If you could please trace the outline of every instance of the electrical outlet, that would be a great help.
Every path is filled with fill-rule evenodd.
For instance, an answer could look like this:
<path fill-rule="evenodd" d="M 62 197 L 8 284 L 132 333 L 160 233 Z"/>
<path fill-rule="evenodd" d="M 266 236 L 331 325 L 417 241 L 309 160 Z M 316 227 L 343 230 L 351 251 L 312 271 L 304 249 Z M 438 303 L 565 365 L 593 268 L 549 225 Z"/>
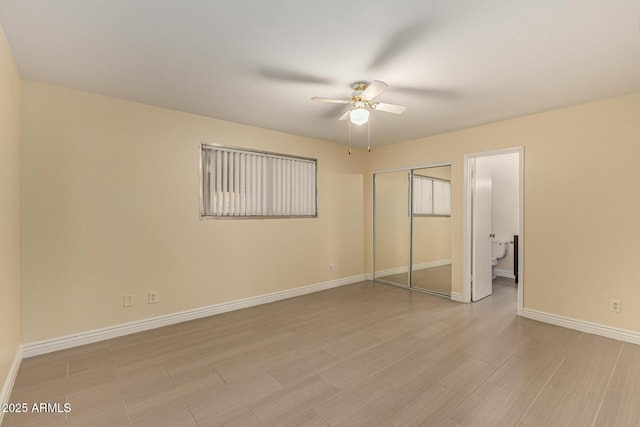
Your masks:
<path fill-rule="evenodd" d="M 328 268 L 329 272 L 333 272 L 334 270 L 334 266 L 333 264 L 329 264 Z"/>
<path fill-rule="evenodd" d="M 149 291 L 148 298 L 148 303 L 150 304 L 154 304 L 158 303 L 159 299 L 159 295 L 157 290 L 151 290 L 153 291 Z"/>
<path fill-rule="evenodd" d="M 133 296 L 131 295 L 124 295 L 123 298 L 123 307 L 129 307 L 133 306 Z"/>
<path fill-rule="evenodd" d="M 613 299 L 611 300 L 610 301 L 610 311 L 618 313 L 622 312 L 621 311 L 621 303 L 619 300 L 615 300 Z"/>

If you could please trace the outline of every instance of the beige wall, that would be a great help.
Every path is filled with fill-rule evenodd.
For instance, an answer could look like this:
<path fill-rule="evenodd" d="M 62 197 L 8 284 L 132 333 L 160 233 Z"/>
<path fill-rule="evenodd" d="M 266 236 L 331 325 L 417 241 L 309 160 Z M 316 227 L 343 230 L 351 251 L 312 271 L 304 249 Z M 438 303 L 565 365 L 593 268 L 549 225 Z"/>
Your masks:
<path fill-rule="evenodd" d="M 0 390 L 4 383 L 20 344 L 20 178 L 20 109 L 21 81 L 2 28 L 0 26 Z"/>
<path fill-rule="evenodd" d="M 465 153 L 517 146 L 525 146 L 524 272 L 525 276 L 524 305 L 528 308 L 640 332 L 640 273 L 638 269 L 640 230 L 638 223 L 640 216 L 640 180 L 637 175 L 640 150 L 640 94 L 633 94 L 416 140 L 394 145 L 375 148 L 371 153 L 368 175 L 374 170 L 425 164 L 444 161 L 452 161 L 453 292 L 462 293 L 462 195 L 463 157 Z M 609 301 L 612 297 L 622 301 L 622 313 L 609 312 Z M 371 207 L 371 186 L 366 178 L 365 206 Z M 371 250 L 371 235 L 366 235 L 367 252 Z M 371 214 L 369 207 L 364 219 L 370 224 Z"/>
<path fill-rule="evenodd" d="M 25 343 L 354 275 L 371 272 L 371 171 L 441 162 L 452 162 L 452 292 L 462 293 L 462 196 L 463 154 L 522 145 L 525 149 L 525 307 L 640 332 L 640 274 L 634 266 L 640 254 L 635 243 L 639 240 L 640 187 L 635 164 L 640 157 L 640 94 L 605 100 L 374 149 L 370 154 L 359 150 L 347 157 L 344 146 L 31 82 L 23 82 L 23 205 L 23 333 Z M 198 221 L 198 143 L 214 143 L 288 153 L 319 158 L 319 220 Z M 160 304 L 146 305 L 146 293 L 152 288 L 160 291 Z M 622 300 L 622 314 L 609 313 L 608 306 L 611 298 Z M 135 298 L 134 308 L 122 309 L 122 295 L 131 293 Z M 330 262 L 337 267 L 331 274 L 327 267 Z"/>
<path fill-rule="evenodd" d="M 363 233 L 363 191 L 364 150 L 356 150 L 348 157 L 345 146 L 27 81 L 23 83 L 23 318 L 24 342 L 31 342 L 302 286 L 362 274 L 364 270 Z M 223 220 L 199 220 L 199 144 L 205 142 L 318 158 L 319 219 Z M 147 305 L 147 291 L 159 290 L 159 304 Z M 123 294 L 134 294 L 134 307 L 122 309 Z M 329 273 L 328 264 L 335 264 L 335 270 Z"/>

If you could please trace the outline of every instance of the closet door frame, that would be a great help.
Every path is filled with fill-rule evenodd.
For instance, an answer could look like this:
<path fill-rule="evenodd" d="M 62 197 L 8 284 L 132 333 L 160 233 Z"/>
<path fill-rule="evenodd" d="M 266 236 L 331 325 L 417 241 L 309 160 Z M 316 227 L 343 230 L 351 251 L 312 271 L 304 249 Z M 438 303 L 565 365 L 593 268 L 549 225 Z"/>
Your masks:
<path fill-rule="evenodd" d="M 372 183 L 372 234 L 372 246 L 371 250 L 372 268 L 371 276 L 373 281 L 406 289 L 442 296 L 438 293 L 433 293 L 423 289 L 412 287 L 413 253 L 413 223 L 414 219 L 412 214 L 413 210 L 413 174 L 415 170 L 448 166 L 452 167 L 452 161 L 443 161 L 406 167 L 376 170 L 372 171 L 371 181 Z M 376 277 L 376 189 L 375 178 L 377 174 L 380 174 L 405 171 L 407 171 L 409 180 L 408 191 L 408 214 L 410 218 L 409 225 L 409 239 L 407 243 L 409 247 L 408 278 L 408 286 L 405 286 L 384 280 Z"/>

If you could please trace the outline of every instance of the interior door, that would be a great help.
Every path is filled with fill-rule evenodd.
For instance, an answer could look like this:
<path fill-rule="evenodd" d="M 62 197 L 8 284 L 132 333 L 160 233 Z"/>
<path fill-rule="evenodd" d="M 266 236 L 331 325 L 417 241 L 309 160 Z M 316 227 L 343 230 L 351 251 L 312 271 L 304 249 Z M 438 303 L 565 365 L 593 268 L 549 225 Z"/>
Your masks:
<path fill-rule="evenodd" d="M 492 189 L 491 166 L 480 158 L 473 160 L 472 169 L 472 231 L 472 301 L 477 301 L 492 294 L 491 238 L 492 228 Z"/>

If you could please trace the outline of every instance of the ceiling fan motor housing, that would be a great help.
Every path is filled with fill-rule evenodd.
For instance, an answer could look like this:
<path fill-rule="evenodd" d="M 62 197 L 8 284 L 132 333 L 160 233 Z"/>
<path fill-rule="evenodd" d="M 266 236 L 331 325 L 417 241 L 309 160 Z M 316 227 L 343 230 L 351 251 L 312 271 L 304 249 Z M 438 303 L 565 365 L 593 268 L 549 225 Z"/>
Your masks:
<path fill-rule="evenodd" d="M 368 83 L 364 82 L 357 82 L 352 85 L 353 90 L 354 90 L 352 94 L 351 101 L 353 104 L 357 104 L 359 102 L 363 102 L 367 103 L 366 98 L 365 100 L 362 96 L 363 91 L 368 87 Z"/>

